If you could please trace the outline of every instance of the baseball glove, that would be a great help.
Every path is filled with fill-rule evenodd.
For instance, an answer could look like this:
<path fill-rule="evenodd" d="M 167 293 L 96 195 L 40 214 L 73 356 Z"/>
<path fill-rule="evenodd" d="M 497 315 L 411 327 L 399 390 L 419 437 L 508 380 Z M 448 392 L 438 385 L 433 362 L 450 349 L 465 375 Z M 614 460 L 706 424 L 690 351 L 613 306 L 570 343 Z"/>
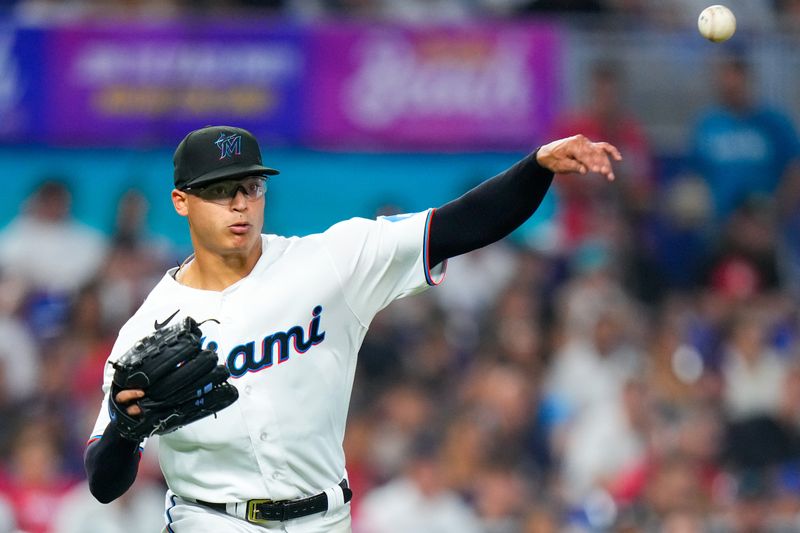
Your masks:
<path fill-rule="evenodd" d="M 151 436 L 169 433 L 185 425 L 213 414 L 232 404 L 238 397 L 238 390 L 226 381 L 230 376 L 225 366 L 219 365 L 216 352 L 201 349 L 201 331 L 197 322 L 188 316 L 184 321 L 171 327 L 159 329 L 139 341 L 113 364 L 115 370 L 111 387 L 109 407 L 111 419 L 116 421 L 118 430 L 126 438 L 137 441 Z M 117 404 L 115 397 L 121 390 L 140 389 L 146 394 L 136 403 L 141 409 L 141 414 L 133 416 L 126 412 L 128 405 Z"/>

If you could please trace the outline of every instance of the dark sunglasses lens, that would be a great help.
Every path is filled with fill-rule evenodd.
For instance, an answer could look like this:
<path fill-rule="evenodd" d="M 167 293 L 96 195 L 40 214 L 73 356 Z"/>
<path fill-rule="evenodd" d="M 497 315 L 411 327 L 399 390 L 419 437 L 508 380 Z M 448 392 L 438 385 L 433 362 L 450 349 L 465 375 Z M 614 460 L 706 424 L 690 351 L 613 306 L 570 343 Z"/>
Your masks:
<path fill-rule="evenodd" d="M 197 196 L 206 200 L 222 200 L 230 198 L 233 194 L 233 192 L 238 186 L 238 182 L 234 181 L 217 182 L 210 185 L 196 190 Z"/>
<path fill-rule="evenodd" d="M 214 183 L 204 187 L 192 190 L 194 194 L 203 199 L 209 201 L 224 201 L 229 200 L 235 196 L 241 188 L 247 198 L 253 200 L 260 198 L 264 193 L 266 189 L 265 178 L 249 178 L 245 180 L 228 180 Z"/>

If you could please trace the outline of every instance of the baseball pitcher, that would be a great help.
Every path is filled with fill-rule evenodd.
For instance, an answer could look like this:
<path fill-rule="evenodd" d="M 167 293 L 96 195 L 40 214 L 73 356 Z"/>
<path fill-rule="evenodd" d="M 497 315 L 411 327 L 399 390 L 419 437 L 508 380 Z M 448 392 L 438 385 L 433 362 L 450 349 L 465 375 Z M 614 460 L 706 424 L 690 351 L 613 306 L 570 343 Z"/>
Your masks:
<path fill-rule="evenodd" d="M 358 350 L 375 314 L 396 299 L 417 293 L 442 281 L 447 259 L 490 244 L 508 235 L 536 210 L 557 172 L 598 173 L 613 180 L 612 162 L 622 159 L 616 147 L 575 136 L 544 145 L 502 173 L 440 208 L 370 220 L 355 218 L 335 224 L 323 233 L 296 238 L 262 233 L 267 178 L 279 172 L 263 165 L 258 143 L 248 130 L 218 125 L 189 132 L 174 153 L 174 189 L 170 195 L 176 212 L 187 219 L 194 252 L 180 267 L 170 269 L 120 331 L 105 368 L 104 399 L 84 457 L 91 491 L 98 500 L 108 503 L 123 494 L 135 480 L 139 459 L 148 437 L 160 434 L 159 461 L 168 486 L 164 531 L 172 533 L 350 532 L 349 489 L 342 444 Z"/>

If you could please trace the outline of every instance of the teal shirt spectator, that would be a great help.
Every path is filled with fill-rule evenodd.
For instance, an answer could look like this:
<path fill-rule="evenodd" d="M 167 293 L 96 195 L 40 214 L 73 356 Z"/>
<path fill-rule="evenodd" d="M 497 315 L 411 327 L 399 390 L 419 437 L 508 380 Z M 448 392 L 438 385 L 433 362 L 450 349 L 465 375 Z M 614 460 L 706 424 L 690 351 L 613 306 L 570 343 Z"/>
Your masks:
<path fill-rule="evenodd" d="M 793 125 L 788 117 L 774 109 L 757 108 L 741 113 L 735 113 L 728 109 L 719 107 L 709 111 L 698 123 L 694 133 L 693 148 L 694 168 L 699 172 L 709 185 L 714 203 L 716 220 L 722 223 L 749 195 L 761 193 L 772 195 L 778 186 L 789 164 L 800 156 L 800 141 Z"/>

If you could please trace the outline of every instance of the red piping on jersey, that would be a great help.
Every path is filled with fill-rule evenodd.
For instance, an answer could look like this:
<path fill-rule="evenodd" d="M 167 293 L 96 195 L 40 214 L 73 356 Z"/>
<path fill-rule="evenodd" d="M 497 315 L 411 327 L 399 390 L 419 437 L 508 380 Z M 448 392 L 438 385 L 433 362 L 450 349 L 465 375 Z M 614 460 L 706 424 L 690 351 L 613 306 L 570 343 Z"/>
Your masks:
<path fill-rule="evenodd" d="M 433 215 L 437 209 L 433 208 L 428 213 L 425 225 L 425 237 L 423 249 L 423 255 L 425 278 L 428 285 L 433 286 L 439 285 L 443 281 L 444 276 L 437 282 L 433 280 L 433 278 L 430 273 L 429 251 L 430 231 L 430 227 Z M 443 268 L 446 267 L 447 259 L 442 262 Z"/>

